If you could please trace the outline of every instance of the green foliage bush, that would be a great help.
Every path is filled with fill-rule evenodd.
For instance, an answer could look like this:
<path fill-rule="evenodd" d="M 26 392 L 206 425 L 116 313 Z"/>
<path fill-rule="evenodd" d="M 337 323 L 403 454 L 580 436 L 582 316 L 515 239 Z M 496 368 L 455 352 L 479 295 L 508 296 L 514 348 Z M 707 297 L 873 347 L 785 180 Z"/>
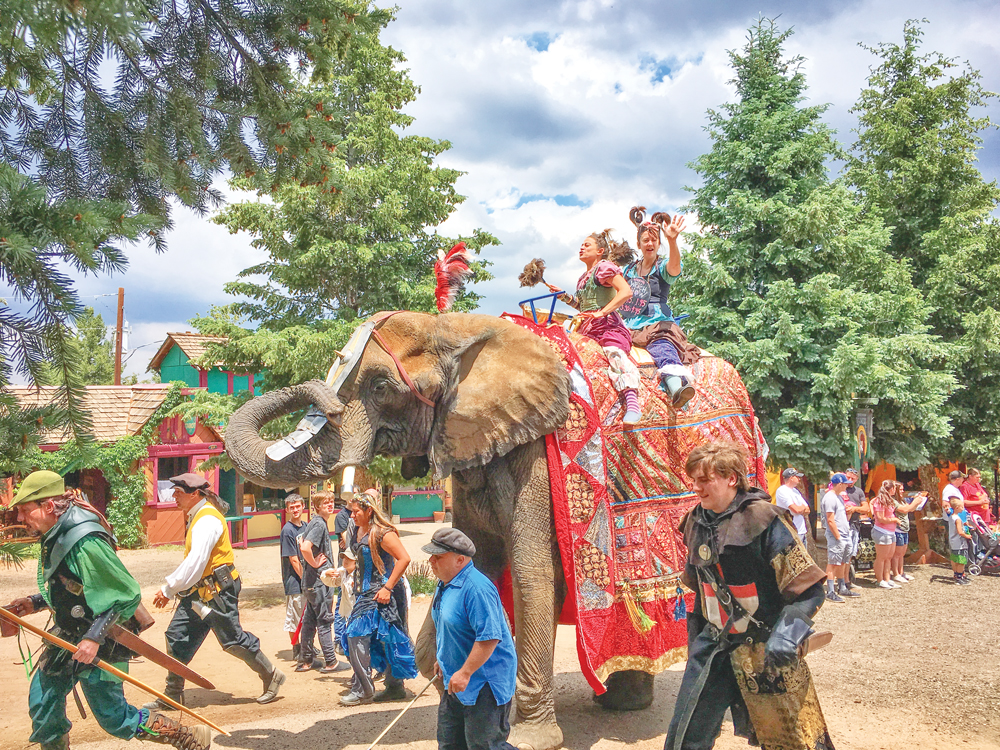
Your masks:
<path fill-rule="evenodd" d="M 109 484 L 109 501 L 107 509 L 107 518 L 114 528 L 119 543 L 122 547 L 135 548 L 144 546 L 146 541 L 141 522 L 141 516 L 145 503 L 146 480 L 138 462 L 148 457 L 148 449 L 155 441 L 161 423 L 184 398 L 182 391 L 183 384 L 174 383 L 160 407 L 154 413 L 140 432 L 107 445 L 91 447 L 84 451 L 73 441 L 58 451 L 45 453 L 37 450 L 33 462 L 37 468 L 59 472 L 72 463 L 80 469 L 99 469 Z"/>

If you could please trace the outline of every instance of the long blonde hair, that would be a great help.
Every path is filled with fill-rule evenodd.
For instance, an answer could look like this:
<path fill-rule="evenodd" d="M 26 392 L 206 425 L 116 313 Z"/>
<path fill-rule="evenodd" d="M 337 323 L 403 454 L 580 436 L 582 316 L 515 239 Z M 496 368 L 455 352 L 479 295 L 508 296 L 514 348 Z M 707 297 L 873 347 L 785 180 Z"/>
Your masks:
<path fill-rule="evenodd" d="M 897 484 L 894 480 L 886 479 L 882 483 L 875 498 L 872 501 L 872 515 L 874 520 L 878 523 L 878 519 L 875 509 L 877 503 L 883 510 L 883 515 L 888 523 L 894 513 L 897 502 L 895 496 L 897 491 L 895 485 Z"/>
<path fill-rule="evenodd" d="M 381 509 L 377 502 L 377 491 L 369 489 L 355 497 L 352 502 L 363 508 L 367 508 L 372 511 L 371 524 L 369 531 L 369 545 L 374 566 L 382 576 L 386 573 L 384 563 L 381 557 L 381 541 L 387 533 L 394 532 L 398 535 L 398 531 Z"/>

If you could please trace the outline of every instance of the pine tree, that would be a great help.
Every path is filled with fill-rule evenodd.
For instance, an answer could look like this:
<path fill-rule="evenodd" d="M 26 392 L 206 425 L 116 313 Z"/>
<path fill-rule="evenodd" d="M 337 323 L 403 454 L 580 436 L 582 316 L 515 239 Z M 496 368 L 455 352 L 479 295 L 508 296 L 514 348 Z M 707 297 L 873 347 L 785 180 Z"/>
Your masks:
<path fill-rule="evenodd" d="M 330 100 L 346 115 L 336 122 L 338 143 L 324 183 L 319 186 L 279 183 L 260 193 L 257 200 L 230 204 L 216 218 L 233 232 L 249 232 L 254 246 L 268 251 L 267 261 L 244 270 L 238 279 L 226 285 L 226 291 L 244 299 L 192 322 L 203 332 L 228 336 L 230 344 L 213 353 L 232 365 L 267 371 L 267 389 L 326 375 L 334 350 L 342 347 L 360 321 L 381 310 L 434 310 L 432 269 L 438 249 L 448 249 L 459 239 L 476 249 L 497 241 L 479 230 L 464 238 L 441 238 L 434 230 L 463 199 L 453 188 L 459 172 L 436 165 L 435 160 L 451 144 L 405 133 L 413 120 L 401 111 L 419 92 L 401 65 L 406 60 L 400 52 L 381 44 L 375 32 L 352 45 L 323 78 L 309 84 L 316 95 Z M 474 309 L 479 296 L 465 291 L 454 306 L 456 310 Z M 477 279 L 489 278 L 481 262 L 477 264 Z M 237 177 L 234 187 L 248 188 L 248 181 Z"/>
<path fill-rule="evenodd" d="M 949 399 L 942 412 L 954 426 L 951 438 L 934 443 L 934 458 L 996 461 L 1000 453 L 1000 348 L 1000 225 L 991 215 L 1000 203 L 1000 190 L 995 181 L 986 183 L 976 166 L 983 131 L 992 126 L 989 118 L 975 113 L 997 97 L 982 87 L 980 72 L 935 52 L 920 55 L 921 25 L 911 20 L 904 25 L 902 45 L 886 44 L 867 48 L 879 58 L 853 111 L 859 116 L 858 137 L 849 158 L 847 177 L 858 190 L 865 212 L 882 220 L 891 232 L 888 253 L 913 265 L 917 287 L 931 307 L 931 330 L 947 341 L 956 343 L 955 358 L 959 388 Z"/>
<path fill-rule="evenodd" d="M 187 3 L 123 0 L 39 0 L 6 4 L 0 18 L 0 82 L 0 279 L 11 289 L 12 303 L 27 312 L 0 306 L 0 392 L 15 373 L 38 383 L 43 361 L 51 364 L 60 386 L 56 418 L 69 426 L 85 442 L 89 422 L 81 407 L 80 374 L 70 341 L 73 322 L 83 310 L 74 290 L 74 275 L 120 271 L 127 263 L 121 247 L 144 238 L 162 250 L 173 198 L 200 212 L 219 204 L 222 198 L 211 182 L 228 170 L 250 179 L 266 171 L 268 181 L 320 184 L 336 140 L 335 121 L 342 113 L 299 80 L 321 75 L 357 39 L 365 36 L 388 16 L 365 0 L 197 0 Z M 0 465 L 16 464 L 29 433 L 0 433 Z M 0 419 L 32 421 L 5 398 L 0 407 Z"/>
<path fill-rule="evenodd" d="M 75 322 L 75 331 L 70 343 L 75 352 L 75 357 L 81 382 L 85 385 L 111 385 L 114 381 L 114 362 L 113 345 L 108 335 L 108 330 L 101 315 L 96 313 L 92 307 L 86 307 Z M 40 384 L 51 385 L 59 383 L 57 375 L 50 372 L 50 367 L 46 364 L 44 373 L 41 377 Z"/>
<path fill-rule="evenodd" d="M 890 235 L 877 218 L 864 216 L 845 186 L 828 178 L 828 162 L 843 157 L 830 129 L 821 121 L 825 106 L 803 106 L 807 82 L 799 69 L 802 58 L 785 59 L 782 48 L 791 31 L 779 31 L 772 21 L 762 20 L 750 29 L 744 49 L 731 52 L 737 100 L 708 113 L 712 150 L 691 164 L 703 179 L 687 209 L 696 212 L 705 232 L 694 240 L 694 252 L 685 258 L 684 275 L 677 289 L 677 307 L 692 314 L 685 324 L 692 341 L 733 362 L 745 380 L 770 447 L 773 466 L 795 465 L 817 479 L 849 462 L 853 449 L 851 424 L 856 398 L 873 399 L 877 428 L 871 444 L 878 457 L 912 468 L 926 461 L 926 439 L 949 433 L 939 409 L 954 381 L 945 366 L 948 347 L 927 332 L 928 306 L 911 284 L 909 265 L 884 253 Z"/>

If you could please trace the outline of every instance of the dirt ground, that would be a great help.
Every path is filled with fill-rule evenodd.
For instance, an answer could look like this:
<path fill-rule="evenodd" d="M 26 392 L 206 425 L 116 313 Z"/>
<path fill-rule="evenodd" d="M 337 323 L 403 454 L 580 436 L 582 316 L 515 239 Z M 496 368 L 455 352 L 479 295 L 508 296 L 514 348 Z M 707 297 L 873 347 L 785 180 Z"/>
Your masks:
<path fill-rule="evenodd" d="M 864 597 L 838 605 L 827 604 L 818 616 L 819 625 L 836 633 L 831 646 L 808 657 L 831 733 L 839 750 L 936 750 L 1000 748 L 1000 655 L 996 646 L 1000 633 L 993 615 L 1000 590 L 1000 579 L 982 577 L 966 588 L 952 584 L 946 567 L 925 566 L 911 570 L 917 580 L 897 591 L 874 590 L 869 579 L 860 581 Z M 244 580 L 241 611 L 244 627 L 258 636 L 271 658 L 289 674 L 279 700 L 264 707 L 253 702 L 261 685 L 248 668 L 223 652 L 211 636 L 191 665 L 215 683 L 218 690 L 189 689 L 189 705 L 230 731 L 231 737 L 216 735 L 216 747 L 252 750 L 289 750 L 307 747 L 347 750 L 365 749 L 404 704 L 341 708 L 337 700 L 347 689 L 349 671 L 328 676 L 291 673 L 289 640 L 282 630 L 283 604 L 276 545 L 237 550 L 236 564 Z M 569 750 L 597 750 L 630 746 L 645 750 L 661 749 L 682 673 L 677 667 L 657 676 L 655 704 L 646 711 L 621 714 L 603 711 L 591 701 L 591 691 L 579 671 L 572 627 L 558 627 L 555 686 L 557 713 Z M 8 686 L 0 715 L 0 749 L 27 749 L 30 724 L 27 712 L 27 682 L 14 637 L 0 641 L 0 684 Z M 381 747 L 434 750 L 437 697 L 431 689 L 386 737 Z M 147 608 L 160 581 L 181 559 L 182 551 L 175 547 L 121 553 L 123 560 L 141 584 Z M 71 698 L 67 711 L 74 722 L 73 746 L 93 750 L 123 749 L 127 743 L 104 734 L 92 718 L 82 720 Z M 33 591 L 35 572 L 33 564 L 20 571 L 4 571 L 0 579 L 0 602 Z M 403 526 L 403 541 L 415 559 L 426 558 L 418 549 L 438 526 L 430 523 Z M 164 671 L 151 663 L 139 662 L 132 666 L 131 674 L 162 690 Z M 153 612 L 158 622 L 144 637 L 161 648 L 169 614 Z M 426 614 L 429 598 L 417 597 L 409 620 L 414 634 Z M 734 737 L 728 721 L 716 746 L 724 750 L 748 746 Z M 142 692 L 126 685 L 126 694 L 134 704 L 148 700 Z M 420 690 L 423 680 L 408 681 L 410 689 Z M 32 620 L 43 625 L 46 615 L 35 615 Z"/>

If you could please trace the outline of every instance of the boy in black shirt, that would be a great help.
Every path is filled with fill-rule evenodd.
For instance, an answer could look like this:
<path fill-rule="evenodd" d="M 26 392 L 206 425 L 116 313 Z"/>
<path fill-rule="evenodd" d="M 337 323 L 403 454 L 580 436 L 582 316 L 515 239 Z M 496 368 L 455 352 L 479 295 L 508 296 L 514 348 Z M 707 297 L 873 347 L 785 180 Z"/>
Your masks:
<path fill-rule="evenodd" d="M 348 665 L 338 663 L 332 632 L 334 619 L 333 608 L 333 590 L 321 581 L 320 574 L 325 570 L 335 567 L 333 563 L 336 558 L 333 551 L 327 522 L 334 510 L 334 495 L 330 492 L 320 492 L 312 496 L 313 517 L 301 532 L 299 546 L 303 558 L 302 588 L 306 601 L 302 622 L 300 659 L 295 671 L 307 671 L 318 667 L 323 674 L 348 669 Z M 325 666 L 319 667 L 313 640 L 317 633 L 325 662 Z"/>
<path fill-rule="evenodd" d="M 305 599 L 301 587 L 302 565 L 299 553 L 297 536 L 301 533 L 303 526 L 304 499 L 295 492 L 285 497 L 286 522 L 282 528 L 280 537 L 281 573 L 286 601 L 286 610 L 283 630 L 289 633 L 293 649 L 293 658 L 297 661 L 300 653 L 299 636 L 299 627 L 302 617 Z"/>

